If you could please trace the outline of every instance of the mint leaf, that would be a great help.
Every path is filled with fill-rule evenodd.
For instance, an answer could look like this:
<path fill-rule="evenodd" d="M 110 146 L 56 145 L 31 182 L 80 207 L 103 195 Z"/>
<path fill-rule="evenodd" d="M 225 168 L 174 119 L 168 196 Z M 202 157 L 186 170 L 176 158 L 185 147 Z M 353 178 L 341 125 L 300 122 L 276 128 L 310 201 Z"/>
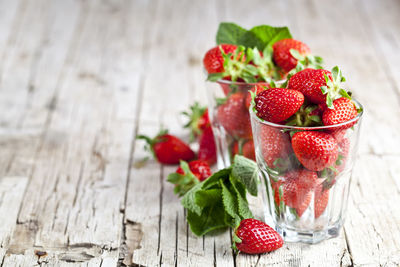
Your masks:
<path fill-rule="evenodd" d="M 215 184 L 219 184 L 219 180 L 228 178 L 231 172 L 231 168 L 225 168 L 227 169 L 218 170 L 220 171 L 216 172 L 211 176 L 201 183 L 203 189 L 208 189 L 215 185 Z"/>
<path fill-rule="evenodd" d="M 222 189 L 222 199 L 225 210 L 225 212 L 229 214 L 233 219 L 229 224 L 233 228 L 236 224 L 240 223 L 241 219 L 238 213 L 238 205 L 236 197 L 236 194 L 226 187 L 222 181 L 220 181 Z"/>
<path fill-rule="evenodd" d="M 253 218 L 253 214 L 249 208 L 248 203 L 246 197 L 246 190 L 243 184 L 237 180 L 232 176 L 231 175 L 229 179 L 236 194 L 237 200 L 238 210 L 239 216 L 243 219 L 249 218 Z M 236 226 L 239 224 L 235 225 Z"/>
<path fill-rule="evenodd" d="M 265 47 L 271 46 L 276 42 L 283 39 L 293 38 L 292 37 L 288 28 L 286 27 L 275 27 L 267 25 L 260 25 L 254 27 L 241 36 L 239 40 L 238 45 L 242 45 L 246 47 L 256 47 L 260 50 L 263 51 Z"/>
<path fill-rule="evenodd" d="M 258 191 L 257 189 L 258 183 L 258 173 L 257 164 L 253 161 L 242 156 L 238 155 L 236 155 L 234 159 L 234 163 L 232 169 L 232 175 L 238 180 L 244 184 L 251 195 L 256 196 Z"/>
<path fill-rule="evenodd" d="M 197 236 L 201 236 L 211 231 L 228 227 L 225 222 L 223 214 L 225 213 L 224 207 L 221 200 L 214 205 L 206 208 L 205 208 L 201 216 L 190 210 L 188 210 L 187 219 L 189 225 L 192 232 Z"/>
<path fill-rule="evenodd" d="M 184 207 L 190 211 L 195 213 L 199 215 L 200 216 L 202 212 L 203 208 L 204 207 L 202 207 L 196 203 L 196 193 L 202 188 L 203 184 L 204 183 L 200 183 L 196 185 L 190 190 L 185 194 L 181 201 L 181 203 Z"/>
<path fill-rule="evenodd" d="M 196 192 L 195 197 L 195 203 L 199 206 L 203 208 L 209 206 L 210 206 L 220 201 L 221 197 L 222 190 L 220 189 L 210 189 L 208 190 L 200 190 Z"/>
<path fill-rule="evenodd" d="M 218 45 L 221 44 L 238 44 L 240 37 L 248 31 L 246 30 L 234 23 L 222 22 L 219 26 L 216 37 L 216 41 Z"/>

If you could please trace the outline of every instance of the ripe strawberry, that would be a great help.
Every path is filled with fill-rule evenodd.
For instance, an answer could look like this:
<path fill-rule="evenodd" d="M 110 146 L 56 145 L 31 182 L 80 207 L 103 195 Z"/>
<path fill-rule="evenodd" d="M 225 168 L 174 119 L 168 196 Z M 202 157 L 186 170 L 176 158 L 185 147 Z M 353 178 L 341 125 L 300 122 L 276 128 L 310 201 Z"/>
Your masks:
<path fill-rule="evenodd" d="M 235 155 L 237 154 L 242 155 L 247 158 L 251 159 L 255 161 L 255 151 L 254 144 L 253 140 L 248 140 L 241 144 L 239 143 L 241 142 L 235 142 L 232 149 L 232 154 Z"/>
<path fill-rule="evenodd" d="M 284 39 L 276 42 L 273 46 L 273 58 L 276 64 L 287 72 L 291 70 L 296 67 L 298 61 L 290 52 L 291 49 L 298 50 L 299 54 L 305 56 L 311 53 L 310 48 L 305 44 L 297 40 L 291 39 Z"/>
<path fill-rule="evenodd" d="M 310 170 L 315 171 L 320 171 L 327 167 L 332 166 L 335 162 L 338 156 L 338 145 L 336 141 L 330 134 L 321 132 L 311 131 L 304 131 L 295 133 L 292 138 L 292 144 L 293 150 L 297 158 L 301 163 L 305 167 Z"/>
<path fill-rule="evenodd" d="M 249 90 L 257 95 L 262 91 L 263 91 L 269 88 L 269 85 L 266 83 L 259 83 L 254 86 L 254 87 Z M 249 106 L 250 108 L 252 98 L 250 93 L 249 91 L 246 95 L 245 104 L 246 108 L 249 109 Z"/>
<path fill-rule="evenodd" d="M 335 100 L 334 99 L 333 104 L 334 108 L 332 109 L 327 108 L 324 112 L 322 118 L 324 125 L 333 125 L 345 122 L 350 120 L 356 117 L 358 113 L 356 108 L 354 104 L 350 99 L 343 97 L 340 98 Z M 346 129 L 352 127 L 355 123 L 355 122 L 336 128 L 335 129 L 335 130 L 342 129 Z"/>
<path fill-rule="evenodd" d="M 272 228 L 263 222 L 253 219 L 243 219 L 236 230 L 234 239 L 240 238 L 241 242 L 235 240 L 235 244 L 238 250 L 244 253 L 251 254 L 259 254 L 273 251 L 283 246 L 283 240 L 281 236 Z"/>
<path fill-rule="evenodd" d="M 289 137 L 289 135 L 280 131 L 279 129 L 264 125 L 262 125 L 260 129 L 261 152 L 266 163 L 268 167 L 273 168 L 280 167 L 276 161 L 279 159 L 283 159 L 283 160 L 287 159 L 290 153 L 292 153 L 292 149 Z"/>
<path fill-rule="evenodd" d="M 182 115 L 183 114 L 189 118 L 188 124 L 184 125 L 184 128 L 189 128 L 191 132 L 190 134 L 193 141 L 194 137 L 199 136 L 206 128 L 210 126 L 210 122 L 208 114 L 208 110 L 205 106 L 200 106 L 200 104 L 196 102 L 190 108 L 190 112 L 182 112 Z"/>
<path fill-rule="evenodd" d="M 244 94 L 240 92 L 233 94 L 229 96 L 226 102 L 218 107 L 217 112 L 216 118 L 218 123 L 222 125 L 228 133 L 236 138 L 250 138 L 252 135 L 251 129 L 250 118 L 249 113 L 244 104 Z"/>
<path fill-rule="evenodd" d="M 318 178 L 317 173 L 304 169 L 287 172 L 285 176 L 285 180 L 283 188 L 283 198 L 286 205 L 295 209 L 298 216 L 301 217 L 302 215 L 309 205 L 312 197 L 312 190 L 314 187 Z"/>
<path fill-rule="evenodd" d="M 323 183 L 321 183 L 317 185 L 314 192 L 314 216 L 316 219 L 320 217 L 322 215 L 326 208 L 328 204 L 329 198 L 329 188 L 324 188 Z"/>
<path fill-rule="evenodd" d="M 206 70 L 209 74 L 212 73 L 220 73 L 224 72 L 224 68 L 223 65 L 224 61 L 220 48 L 227 54 L 231 53 L 232 54 L 236 51 L 237 47 L 236 45 L 228 44 L 222 44 L 220 45 L 208 50 L 203 59 L 203 63 Z"/>
<path fill-rule="evenodd" d="M 255 101 L 256 106 L 257 116 L 265 120 L 270 122 L 277 123 L 281 122 L 287 119 L 297 112 L 302 105 L 304 101 L 304 97 L 302 93 L 298 91 L 289 89 L 281 88 L 273 88 L 261 92 L 256 96 Z"/>
<path fill-rule="evenodd" d="M 211 176 L 211 171 L 210 167 L 207 163 L 207 162 L 200 160 L 195 160 L 188 163 L 189 168 L 192 174 L 196 176 L 199 180 L 200 181 L 202 181 L 206 179 L 210 176 Z M 185 171 L 183 170 L 181 166 L 176 170 L 176 173 L 183 175 L 185 175 Z"/>
<path fill-rule="evenodd" d="M 199 144 L 198 159 L 201 160 L 206 161 L 209 165 L 213 165 L 217 160 L 216 150 L 216 146 L 213 132 L 211 127 L 210 126 L 206 128 L 205 128 L 202 134 L 200 135 L 199 140 Z"/>
<path fill-rule="evenodd" d="M 321 104 L 326 102 L 326 95 L 322 93 L 321 87 L 327 85 L 324 74 L 328 76 L 331 81 L 332 79 L 332 75 L 330 71 L 321 69 L 313 69 L 307 68 L 293 75 L 289 80 L 288 84 L 288 88 L 292 89 L 297 90 L 303 93 L 306 98 L 313 103 L 317 104 Z"/>
<path fill-rule="evenodd" d="M 172 135 L 169 135 L 166 130 L 162 130 L 156 137 L 152 138 L 142 135 L 137 136 L 138 139 L 143 139 L 147 142 L 146 149 L 151 151 L 152 153 L 159 162 L 165 164 L 178 164 L 180 160 L 184 160 L 188 161 L 193 159 L 195 157 L 195 153 L 192 151 L 188 145 L 178 138 Z"/>

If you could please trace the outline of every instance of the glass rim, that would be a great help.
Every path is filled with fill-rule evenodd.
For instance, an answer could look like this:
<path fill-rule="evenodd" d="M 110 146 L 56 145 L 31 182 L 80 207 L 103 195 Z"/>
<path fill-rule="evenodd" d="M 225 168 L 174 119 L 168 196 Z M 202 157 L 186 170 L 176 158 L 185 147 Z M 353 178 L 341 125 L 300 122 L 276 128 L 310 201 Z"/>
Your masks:
<path fill-rule="evenodd" d="M 269 82 L 263 81 L 253 83 L 249 83 L 245 82 L 235 81 L 221 79 L 216 81 L 211 81 L 207 80 L 207 82 L 223 84 L 236 85 L 249 85 L 253 86 L 262 83 L 267 83 Z M 280 80 L 272 80 L 276 83 L 279 84 L 283 84 L 286 80 L 287 79 L 282 79 Z"/>
<path fill-rule="evenodd" d="M 364 112 L 364 109 L 361 103 L 355 99 L 351 99 L 355 103 L 358 108 L 361 108 L 361 112 L 358 113 L 357 116 L 350 120 L 338 124 L 330 125 L 316 126 L 312 127 L 308 126 L 295 126 L 285 125 L 274 123 L 267 121 L 264 120 L 258 117 L 254 111 L 254 105 L 250 105 L 249 112 L 251 117 L 256 120 L 260 123 L 273 127 L 277 128 L 281 128 L 297 130 L 320 130 L 336 128 L 350 124 L 359 120 L 362 116 Z"/>

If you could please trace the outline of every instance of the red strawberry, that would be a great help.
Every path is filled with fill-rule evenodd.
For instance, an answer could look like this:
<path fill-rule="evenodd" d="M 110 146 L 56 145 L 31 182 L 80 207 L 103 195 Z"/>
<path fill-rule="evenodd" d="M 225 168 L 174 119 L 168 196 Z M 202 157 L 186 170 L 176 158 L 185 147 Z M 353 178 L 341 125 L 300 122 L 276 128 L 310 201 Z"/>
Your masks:
<path fill-rule="evenodd" d="M 321 183 L 316 186 L 314 194 L 314 215 L 316 219 L 320 217 L 325 210 L 328 204 L 329 198 L 329 189 L 325 188 L 324 189 L 323 183 Z"/>
<path fill-rule="evenodd" d="M 292 144 L 293 150 L 297 158 L 301 163 L 305 167 L 310 170 L 315 171 L 320 171 L 327 167 L 332 166 L 335 162 L 338 156 L 338 145 L 336 141 L 330 134 L 321 132 L 311 131 L 304 131 L 295 133 L 292 138 Z"/>
<path fill-rule="evenodd" d="M 250 138 L 252 135 L 251 129 L 250 118 L 249 113 L 244 104 L 244 94 L 239 92 L 233 94 L 229 96 L 226 102 L 218 107 L 217 113 L 216 117 L 218 122 L 222 125 L 229 134 L 237 138 Z"/>
<path fill-rule="evenodd" d="M 140 139 L 144 139 L 147 143 L 146 148 L 151 151 L 156 158 L 160 163 L 167 164 L 178 164 L 181 159 L 187 161 L 191 160 L 195 157 L 195 153 L 192 151 L 188 145 L 178 138 L 172 135 L 167 134 L 167 131 L 163 130 L 155 137 L 153 139 L 143 135 L 140 135 L 136 138 Z"/>
<path fill-rule="evenodd" d="M 232 154 L 234 155 L 238 154 L 242 155 L 247 158 L 251 159 L 255 161 L 255 151 L 254 144 L 253 140 L 249 140 L 242 144 L 241 145 L 242 146 L 241 148 L 239 143 L 240 142 L 235 142 L 232 149 Z"/>
<path fill-rule="evenodd" d="M 283 197 L 286 205 L 295 209 L 298 216 L 301 217 L 302 215 L 309 205 L 312 197 L 312 191 L 318 178 L 317 173 L 304 169 L 300 170 L 296 170 L 288 172 L 285 176 L 285 180 L 283 188 Z"/>
<path fill-rule="evenodd" d="M 192 174 L 196 176 L 199 180 L 200 181 L 202 181 L 206 179 L 210 176 L 211 176 L 211 171 L 210 167 L 207 163 L 207 162 L 200 160 L 196 160 L 189 162 L 188 165 Z M 178 170 L 177 168 L 176 173 L 180 174 L 185 175 L 185 171 L 181 168 L 183 167 L 178 167 Z"/>
<path fill-rule="evenodd" d="M 236 51 L 237 47 L 236 45 L 228 44 L 222 44 L 220 45 L 215 47 L 209 50 L 205 55 L 203 59 L 203 62 L 204 66 L 208 73 L 219 73 L 224 72 L 224 68 L 223 66 L 224 60 L 221 53 L 220 46 L 226 55 L 227 54 L 231 53 L 232 54 Z"/>
<path fill-rule="evenodd" d="M 278 129 L 266 125 L 262 125 L 260 129 L 260 133 L 261 152 L 266 163 L 268 167 L 273 168 L 278 167 L 275 161 L 279 159 L 287 159 L 290 153 L 292 153 L 292 149 L 289 137 L 289 135 L 282 132 Z"/>
<path fill-rule="evenodd" d="M 297 40 L 291 39 L 284 39 L 276 42 L 273 46 L 273 58 L 276 64 L 283 69 L 288 72 L 297 66 L 297 59 L 291 55 L 290 50 L 293 49 L 298 51 L 300 55 L 306 56 L 311 52 L 309 47 L 305 44 Z"/>
<path fill-rule="evenodd" d="M 332 79 L 332 75 L 330 71 L 321 69 L 313 69 L 307 68 L 293 75 L 289 80 L 288 84 L 288 88 L 292 89 L 297 90 L 303 93 L 306 98 L 313 103 L 321 104 L 326 102 L 326 95 L 322 93 L 321 87 L 327 85 L 324 74 L 328 76 L 331 81 Z"/>
<path fill-rule="evenodd" d="M 334 108 L 332 109 L 327 108 L 324 112 L 322 118 L 324 125 L 333 125 L 345 122 L 350 120 L 356 117 L 358 113 L 356 108 L 354 104 L 350 99 L 343 97 L 340 98 L 335 100 L 334 99 L 333 104 Z M 351 127 L 356 123 L 354 122 L 355 123 L 350 123 L 346 125 L 339 127 L 341 129 L 346 129 Z M 336 131 L 339 128 L 335 128 Z"/>
<path fill-rule="evenodd" d="M 256 96 L 255 101 L 256 106 L 257 116 L 267 121 L 275 123 L 281 122 L 287 119 L 297 112 L 302 105 L 304 101 L 304 97 L 302 93 L 298 91 L 289 89 L 281 88 L 273 88 L 261 92 Z"/>
<path fill-rule="evenodd" d="M 259 83 L 254 86 L 254 87 L 249 90 L 257 95 L 262 91 L 263 91 L 269 88 L 269 85 L 266 83 Z M 245 104 L 246 108 L 249 109 L 249 106 L 250 108 L 252 98 L 250 93 L 249 91 L 246 95 Z"/>
<path fill-rule="evenodd" d="M 283 183 L 284 182 L 280 180 L 276 181 L 272 180 L 274 179 L 270 179 L 271 183 L 271 186 L 273 190 L 274 194 L 275 205 L 280 205 L 280 201 L 281 201 L 280 197 L 279 188 Z"/>
<path fill-rule="evenodd" d="M 209 165 L 213 165 L 217 160 L 216 150 L 216 146 L 213 132 L 211 127 L 210 126 L 206 128 L 205 128 L 203 132 L 199 138 L 199 144 L 198 159 L 201 160 L 206 161 Z"/>
<path fill-rule="evenodd" d="M 338 158 L 335 163 L 335 167 L 338 171 L 339 172 L 343 171 L 346 165 L 346 163 L 348 155 L 350 148 L 350 143 L 349 139 L 345 138 L 344 138 L 338 143 L 339 149 L 339 153 Z"/>
<path fill-rule="evenodd" d="M 253 219 L 243 219 L 237 229 L 236 228 L 235 235 L 242 241 L 240 242 L 234 241 L 238 250 L 244 253 L 251 254 L 259 254 L 273 251 L 283 246 L 283 240 L 281 236 L 272 228 L 263 222 Z"/>
<path fill-rule="evenodd" d="M 195 104 L 190 107 L 190 111 L 188 112 L 181 112 L 189 118 L 189 122 L 185 125 L 184 124 L 184 128 L 189 128 L 191 132 L 191 139 L 194 139 L 194 137 L 200 135 L 206 128 L 210 126 L 210 122 L 208 114 L 208 110 L 206 107 L 200 106 L 200 104 L 196 102 L 195 103 Z"/>

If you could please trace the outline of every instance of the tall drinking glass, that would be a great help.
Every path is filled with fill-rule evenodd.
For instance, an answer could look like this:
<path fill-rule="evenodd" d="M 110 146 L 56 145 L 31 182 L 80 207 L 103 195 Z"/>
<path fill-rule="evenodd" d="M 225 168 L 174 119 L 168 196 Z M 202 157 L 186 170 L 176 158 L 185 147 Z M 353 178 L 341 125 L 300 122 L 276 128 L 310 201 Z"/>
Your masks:
<path fill-rule="evenodd" d="M 317 243 L 328 238 L 337 237 L 343 224 L 346 212 L 353 166 L 356 156 L 362 113 L 362 111 L 352 120 L 337 125 L 314 127 L 300 127 L 281 125 L 259 119 L 251 106 L 250 113 L 256 157 L 261 183 L 265 217 L 266 221 L 274 224 L 276 229 L 287 242 Z M 362 108 L 360 103 L 354 101 L 357 107 Z"/>

